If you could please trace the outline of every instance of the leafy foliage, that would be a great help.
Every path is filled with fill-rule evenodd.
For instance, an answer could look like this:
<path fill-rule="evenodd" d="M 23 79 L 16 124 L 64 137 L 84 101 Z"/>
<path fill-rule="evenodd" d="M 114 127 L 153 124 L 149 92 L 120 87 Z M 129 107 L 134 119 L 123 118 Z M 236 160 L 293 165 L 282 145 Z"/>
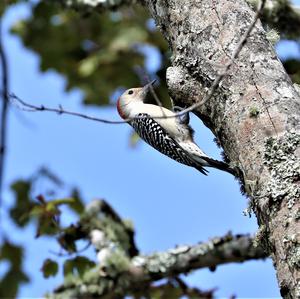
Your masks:
<path fill-rule="evenodd" d="M 40 179 L 46 179 L 54 184 L 56 188 L 63 184 L 55 175 L 45 168 L 41 168 L 33 175 L 28 179 L 20 179 L 11 184 L 11 189 L 16 199 L 15 204 L 10 211 L 11 218 L 18 227 L 24 227 L 34 220 L 36 225 L 36 237 L 43 235 L 50 235 L 59 236 L 70 228 L 65 228 L 60 225 L 61 206 L 66 205 L 79 216 L 84 209 L 84 207 L 77 189 L 72 190 L 71 197 L 60 199 L 46 200 L 44 196 L 38 195 L 35 201 L 32 196 L 36 190 L 36 186 Z M 9 268 L 5 274 L 1 279 L 0 284 L 0 297 L 15 297 L 17 293 L 19 286 L 22 282 L 29 282 L 27 275 L 23 271 L 22 267 L 23 259 L 23 248 L 14 244 L 7 240 L 2 244 L 0 260 L 9 262 Z M 42 268 L 45 278 L 53 276 L 57 273 L 58 267 L 54 261 L 47 259 Z M 48 193 L 54 194 L 54 191 L 48 189 Z M 70 252 L 75 252 L 76 248 L 74 247 Z M 67 248 L 72 248 L 69 243 Z"/>
<path fill-rule="evenodd" d="M 9 266 L 7 270 L 2 277 L 0 281 L 0 298 L 12 298 L 16 297 L 18 291 L 21 284 L 24 283 L 29 282 L 28 276 L 24 273 L 23 269 L 23 247 L 19 246 L 13 244 L 7 240 L 5 240 L 0 249 L 1 254 L 0 257 L 0 261 L 3 262 L 5 261 L 8 262 Z"/>
<path fill-rule="evenodd" d="M 18 226 L 23 227 L 29 222 L 29 213 L 31 209 L 32 209 L 34 204 L 32 200 L 30 198 L 30 194 L 31 186 L 32 182 L 30 180 L 26 181 L 24 180 L 20 180 L 15 182 L 14 182 L 11 187 L 12 190 L 15 195 L 16 201 L 15 205 L 10 211 L 10 213 L 11 217 Z"/>
<path fill-rule="evenodd" d="M 144 44 L 155 45 L 162 54 L 168 49 L 159 32 L 147 27 L 148 14 L 145 9 L 139 6 L 125 7 L 117 12 L 104 12 L 100 14 L 93 12 L 85 16 L 71 9 L 64 9 L 57 3 L 41 1 L 33 7 L 31 17 L 18 23 L 13 27 L 12 32 L 20 36 L 25 46 L 36 52 L 40 57 L 40 67 L 42 71 L 53 69 L 65 76 L 67 81 L 66 90 L 79 87 L 83 92 L 85 104 L 106 105 L 110 103 L 109 98 L 118 87 L 128 88 L 141 85 L 139 73 L 135 71 L 137 66 L 143 65 L 145 57 L 139 47 Z M 166 89 L 160 89 L 166 96 Z"/>
<path fill-rule="evenodd" d="M 22 1 L 24 2 L 27 0 L 8 0 L 6 1 L 1 1 L 0 4 L 0 16 L 2 16 L 6 10 L 8 6 L 15 4 Z"/>
<path fill-rule="evenodd" d="M 64 269 L 64 275 L 66 276 L 71 274 L 72 275 L 76 275 L 83 276 L 85 272 L 95 266 L 95 262 L 94 262 L 87 258 L 83 256 L 78 256 L 72 259 L 69 259 L 65 261 L 63 269 Z"/>
<path fill-rule="evenodd" d="M 31 210 L 30 215 L 38 220 L 37 230 L 36 237 L 43 235 L 53 235 L 58 234 L 62 230 L 59 224 L 61 211 L 60 212 L 59 206 L 72 203 L 74 200 L 71 198 L 61 199 L 57 199 L 47 202 L 44 197 L 40 195 L 37 198 L 39 203 L 34 205 L 34 206 Z"/>
<path fill-rule="evenodd" d="M 48 278 L 57 274 L 58 270 L 58 264 L 57 262 L 50 259 L 46 259 L 44 262 L 42 267 L 41 270 L 43 272 L 44 278 Z"/>

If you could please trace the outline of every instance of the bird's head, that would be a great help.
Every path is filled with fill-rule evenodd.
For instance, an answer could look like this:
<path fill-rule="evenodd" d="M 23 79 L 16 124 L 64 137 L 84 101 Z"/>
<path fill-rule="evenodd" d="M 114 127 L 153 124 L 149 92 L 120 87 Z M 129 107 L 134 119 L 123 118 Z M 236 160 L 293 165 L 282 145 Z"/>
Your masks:
<path fill-rule="evenodd" d="M 119 115 L 124 119 L 129 117 L 128 112 L 129 105 L 134 103 L 139 102 L 143 103 L 145 100 L 151 88 L 156 81 L 157 80 L 154 80 L 149 83 L 143 87 L 137 88 L 131 88 L 125 91 L 119 98 L 117 102 L 117 107 Z"/>

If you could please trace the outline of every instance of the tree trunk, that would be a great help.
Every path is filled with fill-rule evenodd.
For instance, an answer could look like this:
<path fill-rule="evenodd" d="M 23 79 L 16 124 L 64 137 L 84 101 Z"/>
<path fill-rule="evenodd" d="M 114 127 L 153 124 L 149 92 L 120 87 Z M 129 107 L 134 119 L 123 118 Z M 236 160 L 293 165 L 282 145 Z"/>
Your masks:
<path fill-rule="evenodd" d="M 239 55 L 218 87 L 213 97 L 197 108 L 195 112 L 213 132 L 219 141 L 231 163 L 239 169 L 244 188 L 251 201 L 251 206 L 256 214 L 260 228 L 257 239 L 272 256 L 276 269 L 281 295 L 286 298 L 300 298 L 300 250 L 299 230 L 300 208 L 299 200 L 300 190 L 300 97 L 277 57 L 271 44 L 267 39 L 262 25 L 258 22 Z M 144 4 L 148 6 L 152 15 L 168 42 L 173 53 L 171 66 L 167 72 L 167 80 L 170 94 L 176 103 L 188 106 L 202 100 L 218 75 L 224 69 L 243 34 L 249 27 L 255 14 L 244 0 L 184 0 L 145 0 Z"/>

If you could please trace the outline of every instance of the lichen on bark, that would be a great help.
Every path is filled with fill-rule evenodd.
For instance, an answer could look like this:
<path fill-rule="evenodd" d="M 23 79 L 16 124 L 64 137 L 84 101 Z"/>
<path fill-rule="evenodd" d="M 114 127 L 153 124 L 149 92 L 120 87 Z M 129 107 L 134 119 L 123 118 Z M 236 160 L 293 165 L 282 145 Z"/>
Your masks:
<path fill-rule="evenodd" d="M 62 285 L 55 289 L 53 293 L 48 294 L 48 298 L 70 298 L 93 297 L 110 298 L 123 297 L 137 292 L 144 293 L 148 289 L 152 288 L 154 282 L 164 278 L 169 279 L 174 279 L 181 273 L 187 273 L 193 270 L 207 267 L 214 270 L 218 265 L 234 262 L 242 262 L 254 259 L 265 259 L 267 255 L 260 245 L 254 245 L 252 237 L 248 235 L 233 235 L 229 233 L 222 237 L 216 237 L 206 242 L 190 245 L 182 245 L 163 252 L 157 252 L 150 255 L 140 255 L 134 243 L 132 223 L 123 220 L 111 206 L 105 200 L 92 200 L 86 207 L 77 223 L 73 224 L 71 228 L 60 235 L 60 240 L 63 244 L 70 241 L 89 240 L 96 252 L 98 263 L 86 268 L 81 273 L 72 271 L 65 275 L 65 279 Z"/>
<path fill-rule="evenodd" d="M 212 98 L 194 111 L 213 132 L 233 165 L 239 168 L 246 192 L 250 198 L 260 226 L 260 241 L 272 255 L 282 295 L 288 298 L 295 298 L 300 276 L 299 267 L 289 267 L 288 261 L 293 261 L 293 265 L 297 265 L 298 245 L 294 242 L 285 242 L 286 238 L 293 240 L 299 224 L 294 215 L 299 211 L 299 145 L 297 139 L 300 133 L 300 98 L 267 37 L 262 25 L 258 22 L 239 55 L 219 85 Z M 187 106 L 201 101 L 209 91 L 215 79 L 222 71 L 239 41 L 254 17 L 254 13 L 246 2 L 242 0 L 199 1 L 195 0 L 185 1 L 184 8 L 179 0 L 155 1 L 145 1 L 158 25 L 168 42 L 173 53 L 172 58 L 172 67 L 167 70 L 167 80 L 170 94 L 176 104 Z M 255 107 L 259 114 L 252 118 L 249 112 L 249 107 Z M 274 148 L 265 141 L 273 140 Z"/>
<path fill-rule="evenodd" d="M 264 157 L 264 163 L 269 168 L 272 177 L 268 182 L 266 188 L 263 192 L 268 193 L 269 200 L 271 200 L 274 204 L 269 204 L 269 205 L 275 213 L 280 206 L 280 202 L 284 199 L 287 201 L 287 207 L 291 210 L 294 206 L 296 201 L 300 196 L 300 185 L 294 185 L 293 183 L 300 180 L 300 160 L 296 155 L 296 150 L 299 151 L 300 141 L 300 134 L 293 132 L 289 132 L 281 138 L 277 139 L 271 137 L 267 138 Z"/>
<path fill-rule="evenodd" d="M 260 226 L 257 243 L 263 245 L 272 255 L 282 296 L 286 298 L 295 298 L 300 295 L 299 286 L 300 277 L 299 266 L 299 240 L 298 236 L 299 218 L 299 171 L 300 97 L 276 55 L 272 44 L 268 39 L 262 25 L 258 22 L 238 56 L 210 99 L 194 111 L 212 131 L 232 164 L 239 169 L 246 192 L 250 198 Z M 252 22 L 255 13 L 244 0 L 186 0 L 183 5 L 181 0 L 144 0 L 143 2 L 149 9 L 158 26 L 164 35 L 172 52 L 172 65 L 167 72 L 167 80 L 170 94 L 175 103 L 185 107 L 201 101 L 209 91 L 214 81 L 224 69 L 242 36 Z M 166 269 L 166 263 L 171 266 L 175 259 L 162 253 L 161 269 L 155 262 L 150 266 L 155 270 Z M 248 107 L 254 107 L 260 113 L 253 117 Z M 146 263 L 141 256 L 138 263 Z M 288 1 L 280 1 L 282 5 Z M 293 14 L 297 22 L 297 15 Z"/>

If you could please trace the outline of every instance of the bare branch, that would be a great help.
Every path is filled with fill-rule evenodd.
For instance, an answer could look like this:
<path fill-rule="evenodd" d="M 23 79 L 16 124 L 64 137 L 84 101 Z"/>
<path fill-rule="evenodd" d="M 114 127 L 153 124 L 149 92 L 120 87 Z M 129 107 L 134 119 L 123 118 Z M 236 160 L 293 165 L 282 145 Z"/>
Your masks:
<path fill-rule="evenodd" d="M 146 83 L 149 83 L 153 80 L 151 80 L 149 75 L 142 67 L 138 66 L 134 68 L 136 69 L 138 75 L 140 76 L 142 83 L 146 81 Z M 153 85 L 150 85 L 150 91 L 157 105 L 160 107 L 163 114 L 164 115 L 165 115 L 163 110 L 162 107 L 163 107 L 162 103 L 158 97 L 156 93 L 154 87 L 153 89 Z"/>
<path fill-rule="evenodd" d="M 7 60 L 5 52 L 3 45 L 2 26 L 2 19 L 0 19 L 0 60 L 2 71 L 2 108 L 1 112 L 0 137 L 0 210 L 2 205 L 2 190 L 3 182 L 4 164 L 5 160 L 6 142 L 7 120 L 8 106 L 9 102 L 8 95 L 8 71 Z"/>
<path fill-rule="evenodd" d="M 60 0 L 56 0 L 54 1 L 60 3 L 63 5 L 67 7 L 73 8 L 77 10 L 83 11 L 87 13 L 92 11 L 95 10 L 101 11 L 106 10 L 112 10 L 120 7 L 126 5 L 128 6 L 133 4 L 137 2 L 136 0 L 93 0 L 89 1 L 79 0 L 72 0 L 66 1 Z"/>
<path fill-rule="evenodd" d="M 60 115 L 63 114 L 75 116 L 86 119 L 98 122 L 110 124 L 120 124 L 127 123 L 127 120 L 121 121 L 116 121 L 104 119 L 87 115 L 82 113 L 71 111 L 65 110 L 61 105 L 57 108 L 55 108 L 47 107 L 43 105 L 37 106 L 26 102 L 14 94 L 10 93 L 9 96 L 10 99 L 13 104 L 21 104 L 21 106 L 17 105 L 19 109 L 30 112 L 45 111 L 52 112 L 56 113 Z"/>
<path fill-rule="evenodd" d="M 58 108 L 56 108 L 48 107 L 43 105 L 37 106 L 24 101 L 14 94 L 10 92 L 9 97 L 10 102 L 16 106 L 20 109 L 24 111 L 31 112 L 40 112 L 44 111 L 57 113 L 57 114 L 61 115 L 63 114 L 75 116 L 86 119 L 98 122 L 109 124 L 122 124 L 127 123 L 134 119 L 135 118 L 126 118 L 128 119 L 118 121 L 101 118 L 96 117 L 92 116 L 86 114 L 73 111 L 65 110 L 60 104 Z M 163 116 L 156 116 L 153 118 L 157 119 L 168 118 L 172 118 L 176 117 L 178 113 L 174 113 L 174 115 L 170 116 L 166 116 L 163 111 Z M 148 117 L 145 116 L 136 116 L 135 119 Z M 154 91 L 153 87 L 150 88 L 152 89 L 154 93 Z M 160 106 L 161 108 L 162 110 L 162 106 Z"/>

